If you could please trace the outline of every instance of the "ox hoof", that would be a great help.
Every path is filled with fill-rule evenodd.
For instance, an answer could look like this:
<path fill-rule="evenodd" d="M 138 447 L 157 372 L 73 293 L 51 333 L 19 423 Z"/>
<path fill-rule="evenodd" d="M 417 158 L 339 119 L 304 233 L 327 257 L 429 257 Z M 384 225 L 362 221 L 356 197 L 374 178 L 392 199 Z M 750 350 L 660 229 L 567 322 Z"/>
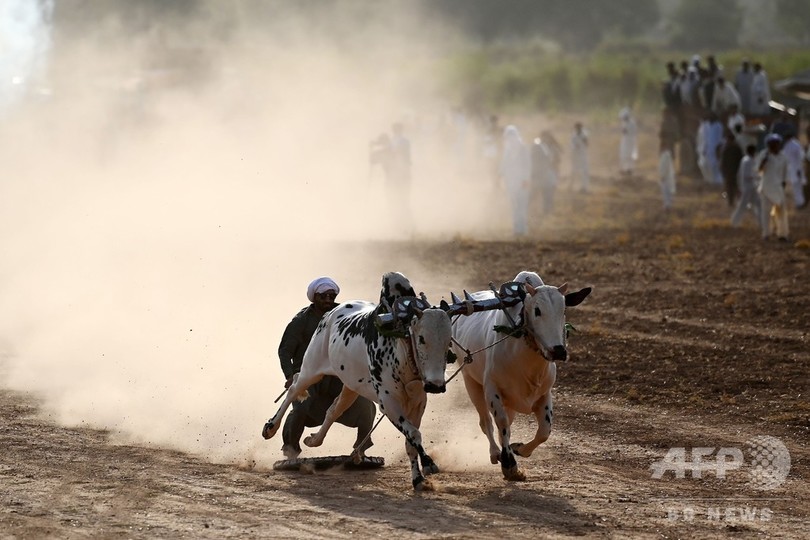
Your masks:
<path fill-rule="evenodd" d="M 304 441 L 303 441 L 306 446 L 311 447 L 317 447 L 319 446 L 323 443 L 317 439 L 315 435 L 310 435 L 306 437 L 305 437 Z"/>
<path fill-rule="evenodd" d="M 295 448 L 294 446 L 286 444 L 282 446 L 282 452 L 286 459 L 296 459 L 301 453 L 300 448 Z"/>
<path fill-rule="evenodd" d="M 435 491 L 435 489 L 431 481 L 421 475 L 413 480 L 413 484 L 414 490 L 418 492 Z"/>
<path fill-rule="evenodd" d="M 500 454 L 498 453 L 494 453 L 496 454 L 491 454 L 490 457 L 491 462 L 493 465 L 499 463 L 500 459 Z"/>
<path fill-rule="evenodd" d="M 524 447 L 524 443 L 513 443 L 509 445 L 512 451 L 512 452 L 522 457 L 530 457 L 530 454 L 524 454 L 521 449 Z"/>
<path fill-rule="evenodd" d="M 520 470 L 516 467 L 511 468 L 506 468 L 502 469 L 503 474 L 505 479 L 509 481 L 525 481 L 526 477 L 525 473 Z"/>
<path fill-rule="evenodd" d="M 277 431 L 277 427 L 272 421 L 268 421 L 264 426 L 262 432 L 262 437 L 265 439 L 269 439 L 273 437 Z"/>
<path fill-rule="evenodd" d="M 434 463 L 430 463 L 429 465 L 423 466 L 423 473 L 426 475 L 430 475 L 439 473 L 440 471 L 439 467 Z"/>

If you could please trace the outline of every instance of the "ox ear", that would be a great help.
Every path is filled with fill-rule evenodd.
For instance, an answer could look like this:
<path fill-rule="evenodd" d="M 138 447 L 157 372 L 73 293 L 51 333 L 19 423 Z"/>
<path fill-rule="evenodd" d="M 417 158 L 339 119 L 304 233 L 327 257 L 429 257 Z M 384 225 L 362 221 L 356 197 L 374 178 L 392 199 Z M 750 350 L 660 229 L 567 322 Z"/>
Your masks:
<path fill-rule="evenodd" d="M 591 293 L 592 289 L 591 287 L 586 287 L 576 292 L 565 294 L 565 305 L 569 307 L 577 306 Z"/>

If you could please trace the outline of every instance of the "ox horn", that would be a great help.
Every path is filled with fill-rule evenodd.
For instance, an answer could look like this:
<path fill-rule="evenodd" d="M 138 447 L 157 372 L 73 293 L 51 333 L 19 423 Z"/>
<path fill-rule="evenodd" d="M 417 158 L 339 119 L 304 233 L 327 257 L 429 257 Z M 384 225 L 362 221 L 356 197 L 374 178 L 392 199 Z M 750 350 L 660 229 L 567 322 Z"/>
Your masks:
<path fill-rule="evenodd" d="M 465 290 L 463 291 L 464 299 L 459 298 L 455 293 L 451 292 L 452 304 L 448 306 L 445 301 L 441 307 L 451 316 L 462 315 L 470 315 L 476 312 L 487 311 L 495 309 L 501 309 L 513 306 L 523 300 L 520 294 L 523 290 L 517 282 L 509 282 L 502 285 L 499 291 L 491 284 L 490 288 L 493 292 L 493 298 L 483 299 L 476 300 L 470 293 Z"/>
<path fill-rule="evenodd" d="M 531 296 L 533 296 L 536 292 L 536 288 L 530 284 L 531 283 L 526 282 L 525 285 L 526 292 Z"/>

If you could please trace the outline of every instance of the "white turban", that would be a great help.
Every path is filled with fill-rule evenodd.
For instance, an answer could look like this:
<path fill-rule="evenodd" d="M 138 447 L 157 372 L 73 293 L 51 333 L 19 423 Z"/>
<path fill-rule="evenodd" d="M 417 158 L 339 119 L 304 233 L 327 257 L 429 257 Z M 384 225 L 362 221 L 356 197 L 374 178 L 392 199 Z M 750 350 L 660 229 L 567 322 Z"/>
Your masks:
<path fill-rule="evenodd" d="M 330 290 L 334 290 L 337 295 L 341 291 L 335 281 L 328 277 L 319 277 L 310 283 L 307 289 L 307 297 L 310 302 L 314 302 L 314 295 L 317 293 L 323 293 Z"/>

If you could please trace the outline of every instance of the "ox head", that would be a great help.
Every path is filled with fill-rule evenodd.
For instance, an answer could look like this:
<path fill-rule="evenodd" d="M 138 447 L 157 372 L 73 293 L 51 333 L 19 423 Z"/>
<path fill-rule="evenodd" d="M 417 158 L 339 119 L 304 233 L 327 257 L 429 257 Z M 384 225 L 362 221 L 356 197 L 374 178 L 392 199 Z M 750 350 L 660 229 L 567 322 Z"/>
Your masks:
<path fill-rule="evenodd" d="M 523 315 L 527 331 L 533 338 L 542 356 L 549 361 L 567 361 L 567 354 L 565 324 L 565 308 L 579 305 L 590 293 L 592 289 L 588 287 L 575 292 L 569 292 L 567 283 L 557 287 L 546 285 L 535 286 L 528 279 L 524 284 L 526 295 L 524 302 Z"/>
<path fill-rule="evenodd" d="M 432 307 L 423 294 L 421 298 L 410 296 L 398 297 L 390 307 L 387 302 L 383 301 L 389 313 L 378 315 L 379 326 L 389 333 L 410 340 L 417 370 L 423 380 L 425 392 L 440 393 L 446 391 L 445 370 L 451 338 L 451 322 L 448 313 L 443 309 Z"/>

